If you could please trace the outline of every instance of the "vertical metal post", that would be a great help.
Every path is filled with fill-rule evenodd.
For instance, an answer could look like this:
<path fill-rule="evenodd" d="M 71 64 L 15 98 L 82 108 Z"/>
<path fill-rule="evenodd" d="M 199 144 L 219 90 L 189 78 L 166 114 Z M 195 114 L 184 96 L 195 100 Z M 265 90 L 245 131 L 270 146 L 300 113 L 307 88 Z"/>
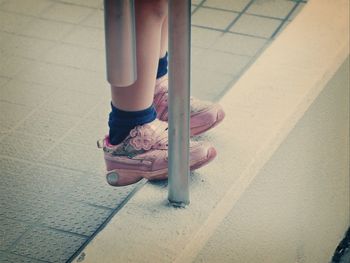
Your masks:
<path fill-rule="evenodd" d="M 169 188 L 168 199 L 170 203 L 175 206 L 185 206 L 189 204 L 189 138 L 190 82 L 190 67 L 191 13 L 191 0 L 170 0 L 169 3 L 169 131 Z"/>
<path fill-rule="evenodd" d="M 112 86 L 128 86 L 134 83 L 137 77 L 136 72 L 136 45 L 135 22 L 134 0 L 104 0 L 105 35 L 107 79 Z"/>

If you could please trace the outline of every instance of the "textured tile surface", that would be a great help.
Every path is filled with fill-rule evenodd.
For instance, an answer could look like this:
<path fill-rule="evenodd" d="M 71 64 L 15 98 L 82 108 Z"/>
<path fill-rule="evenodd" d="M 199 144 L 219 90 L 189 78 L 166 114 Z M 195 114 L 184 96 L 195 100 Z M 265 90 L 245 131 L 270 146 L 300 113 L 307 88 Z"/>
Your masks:
<path fill-rule="evenodd" d="M 42 227 L 35 227 L 26 233 L 11 251 L 17 254 L 51 262 L 64 262 L 68 260 L 71 255 L 75 250 L 75 246 L 83 244 L 85 238 L 80 236 L 51 229 Z"/>
<path fill-rule="evenodd" d="M 242 15 L 230 30 L 232 32 L 247 34 L 261 37 L 270 38 L 277 28 L 282 22 L 282 21 L 275 19 L 260 17 L 249 15 Z"/>
<path fill-rule="evenodd" d="M 226 33 L 226 34 L 219 38 L 212 47 L 214 49 L 240 55 L 253 56 L 257 54 L 267 41 L 264 39 L 260 39 L 249 36 L 238 35 L 229 33 Z"/>
<path fill-rule="evenodd" d="M 295 4 L 297 4 L 293 1 L 281 0 L 255 0 L 253 4 L 247 9 L 247 13 L 260 15 L 279 18 L 285 18 L 292 9 Z"/>
<path fill-rule="evenodd" d="M 223 9 L 228 10 L 240 12 L 241 11 L 248 5 L 251 0 L 233 0 L 235 1 L 229 0 L 206 0 L 203 5 L 204 6 Z"/>
<path fill-rule="evenodd" d="M 198 25 L 207 27 L 211 28 L 224 30 L 234 19 L 237 15 L 237 14 L 230 12 L 224 11 L 205 8 L 200 8 L 193 14 L 192 19 L 192 24 L 194 25 Z"/>

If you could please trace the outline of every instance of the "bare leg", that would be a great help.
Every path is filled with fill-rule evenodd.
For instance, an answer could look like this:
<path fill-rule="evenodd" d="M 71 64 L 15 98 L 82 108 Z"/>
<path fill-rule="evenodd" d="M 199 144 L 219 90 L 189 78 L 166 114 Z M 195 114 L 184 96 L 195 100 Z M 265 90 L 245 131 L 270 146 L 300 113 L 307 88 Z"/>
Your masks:
<path fill-rule="evenodd" d="M 161 36 L 160 53 L 160 58 L 163 58 L 165 56 L 168 49 L 168 16 L 166 16 L 162 24 L 161 32 Z"/>
<path fill-rule="evenodd" d="M 137 111 L 145 109 L 151 106 L 153 102 L 154 89 L 160 49 L 162 26 L 164 20 L 167 15 L 167 0 L 135 0 L 136 36 L 137 41 L 136 45 L 137 55 L 137 81 L 133 84 L 127 87 L 121 87 L 111 86 L 111 92 L 112 102 L 114 106 L 122 110 L 129 111 Z"/>

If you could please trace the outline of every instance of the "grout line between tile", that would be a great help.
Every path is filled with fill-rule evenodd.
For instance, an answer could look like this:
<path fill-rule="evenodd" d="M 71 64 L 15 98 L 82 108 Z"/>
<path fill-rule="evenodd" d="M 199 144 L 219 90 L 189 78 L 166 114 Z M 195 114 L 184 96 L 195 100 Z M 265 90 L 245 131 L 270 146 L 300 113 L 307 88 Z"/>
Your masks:
<path fill-rule="evenodd" d="M 251 0 L 243 9 L 233 21 L 225 28 L 224 32 L 228 32 L 231 27 L 235 24 L 242 15 L 252 4 L 255 0 Z"/>

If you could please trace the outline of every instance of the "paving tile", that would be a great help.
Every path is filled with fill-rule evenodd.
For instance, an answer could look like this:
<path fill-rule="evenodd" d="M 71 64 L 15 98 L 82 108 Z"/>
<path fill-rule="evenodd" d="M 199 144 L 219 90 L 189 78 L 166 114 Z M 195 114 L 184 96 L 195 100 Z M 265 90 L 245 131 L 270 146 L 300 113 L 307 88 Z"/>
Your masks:
<path fill-rule="evenodd" d="M 10 78 L 6 77 L 1 77 L 0 75 L 0 91 L 1 93 L 1 89 L 8 81 L 9 83 Z M 2 97 L 1 95 L 0 97 Z"/>
<path fill-rule="evenodd" d="M 228 31 L 246 34 L 268 38 L 270 38 L 277 28 L 282 22 L 282 21 L 274 19 L 249 15 L 245 15 L 243 14 L 233 26 Z"/>
<path fill-rule="evenodd" d="M 248 8 L 246 12 L 250 14 L 253 14 L 266 16 L 279 18 L 284 19 L 292 9 L 294 7 L 295 3 L 296 2 L 285 0 L 255 0 L 253 4 Z"/>
<path fill-rule="evenodd" d="M 102 174 L 105 168 L 103 157 L 101 149 L 97 149 L 96 144 L 93 146 L 77 145 L 73 144 L 61 143 L 54 148 L 50 152 L 41 162 L 52 165 L 80 171 L 89 173 L 98 174 Z"/>
<path fill-rule="evenodd" d="M 19 104 L 31 107 L 35 107 L 39 105 L 45 101 L 54 90 L 51 86 L 46 86 L 27 82 L 14 79 L 10 79 L 3 87 L 0 87 L 0 100 L 3 101 Z"/>
<path fill-rule="evenodd" d="M 93 107 L 99 103 L 95 96 L 82 93 L 77 91 L 65 90 L 58 90 L 53 97 L 49 98 L 45 104 L 40 108 L 44 111 L 49 111 L 68 115 L 78 117 L 82 117 Z"/>
<path fill-rule="evenodd" d="M 43 111 L 39 110 L 23 122 L 15 131 L 23 133 L 22 132 L 44 137 L 50 138 L 54 138 L 56 140 L 60 139 L 64 134 L 70 130 L 73 125 L 80 120 L 79 118 L 57 113 L 47 111 Z"/>
<path fill-rule="evenodd" d="M 201 54 L 201 55 L 197 60 L 193 62 L 193 66 L 197 68 L 202 68 L 207 70 L 225 73 L 232 75 L 236 75 L 241 72 L 244 67 L 249 63 L 252 57 L 237 55 L 232 54 L 219 51 L 212 50 L 208 50 Z"/>
<path fill-rule="evenodd" d="M 97 71 L 105 72 L 105 52 L 101 50 L 97 50 L 88 48 L 74 46 L 66 44 L 59 44 L 50 50 L 46 55 L 44 59 L 49 62 L 57 64 L 71 66 L 73 67 Z"/>
<path fill-rule="evenodd" d="M 41 62 L 37 62 L 33 61 L 31 64 L 31 67 L 25 68 L 17 77 L 20 79 L 25 80 L 29 82 L 39 83 L 45 85 L 53 86 L 58 88 L 64 92 L 63 90 L 73 90 L 88 94 L 97 95 L 105 94 L 109 93 L 107 82 L 105 79 L 105 74 L 68 67 L 63 66 L 61 65 L 49 64 Z"/>
<path fill-rule="evenodd" d="M 237 34 L 227 33 L 222 36 L 213 44 L 212 48 L 218 50 L 235 54 L 241 55 L 252 56 L 256 55 L 259 50 L 264 46 L 267 41 L 268 40 L 256 38 L 248 36 L 239 35 Z"/>
<path fill-rule="evenodd" d="M 0 72 L 1 76 L 10 78 L 15 77 L 18 73 L 27 68 L 31 66 L 31 61 L 25 58 L 17 57 L 13 55 L 7 54 L 3 54 L 5 55 L 1 55 Z M 5 46 L 0 46 L 0 54 L 4 47 Z"/>
<path fill-rule="evenodd" d="M 198 5 L 199 4 L 204 1 L 202 0 L 192 0 L 191 3 L 194 4 Z"/>
<path fill-rule="evenodd" d="M 14 220 L 23 221 L 29 223 L 35 223 L 45 215 L 52 204 L 52 200 L 47 199 L 45 196 L 41 196 L 35 193 L 35 187 L 28 192 L 12 191 L 16 188 L 16 184 L 10 188 L 9 187 L 5 188 L 2 186 L 0 196 L 1 194 L 0 205 L 0 217 L 10 218 Z"/>
<path fill-rule="evenodd" d="M 11 0 L 7 1 L 2 5 L 0 9 L 4 10 L 18 13 L 22 14 L 31 15 L 37 16 L 51 5 L 52 5 L 52 1 L 46 0 L 24 0 L 26 1 L 20 0 Z"/>
<path fill-rule="evenodd" d="M 17 244 L 11 251 L 17 254 L 47 261 L 52 262 L 66 262 L 73 253 L 87 240 L 83 237 L 46 228 L 42 227 L 35 227 L 26 233 L 20 240 Z"/>
<path fill-rule="evenodd" d="M 33 18 L 25 16 L 20 15 L 18 14 L 8 13 L 0 10 L 0 31 L 2 31 L 16 33 L 23 28 L 23 26 L 27 25 Z"/>
<path fill-rule="evenodd" d="M 192 16 L 192 24 L 212 28 L 224 30 L 235 18 L 237 14 L 230 12 L 205 8 L 200 7 Z"/>
<path fill-rule="evenodd" d="M 29 228 L 29 224 L 14 220 L 1 217 L 0 218 L 0 250 L 8 250 L 15 241 Z"/>
<path fill-rule="evenodd" d="M 27 134 L 17 133 L 13 133 L 6 136 L 0 143 L 0 147 L 2 150 L 3 155 L 20 159 L 23 159 L 29 161 L 34 161 L 36 160 L 45 153 L 53 142 L 53 139 L 49 138 L 40 137 Z"/>
<path fill-rule="evenodd" d="M 78 201 L 90 204 L 106 207 L 113 209 L 117 208 L 137 186 L 138 184 L 131 185 L 123 187 L 112 187 L 107 183 L 105 178 L 104 173 L 96 174 L 92 174 L 86 173 L 82 178 L 81 183 L 75 187 L 73 191 L 68 194 L 67 198 Z M 101 159 L 103 158 L 101 153 Z"/>
<path fill-rule="evenodd" d="M 33 166 L 26 170 L 21 174 L 25 185 L 21 188 L 27 187 L 28 189 L 35 188 L 37 193 L 44 196 L 48 199 L 54 201 L 60 200 L 70 192 L 73 191 L 76 186 L 80 181 L 83 174 L 77 171 L 73 171 L 68 169 L 39 164 L 34 164 Z M 65 184 L 62 187 L 62 182 Z"/>
<path fill-rule="evenodd" d="M 110 99 L 111 98 L 109 98 L 100 103 L 98 107 L 93 110 L 86 118 L 92 121 L 95 121 L 99 123 L 104 122 L 102 123 L 107 123 L 108 121 L 108 117 L 111 110 Z"/>
<path fill-rule="evenodd" d="M 11 253 L 0 252 L 0 262 L 5 263 L 41 263 L 45 261 L 41 261 L 25 257 L 16 255 Z"/>
<path fill-rule="evenodd" d="M 24 36 L 16 35 L 11 35 L 8 39 L 5 44 L 3 43 L 0 50 L 1 50 L 6 54 L 8 54 L 36 60 L 41 60 L 48 50 L 56 44 L 54 42 L 46 40 L 42 40 Z"/>
<path fill-rule="evenodd" d="M 94 233 L 101 224 L 103 224 L 112 212 L 111 209 L 95 207 L 90 205 L 72 201 L 62 200 L 62 202 L 58 202 L 56 207 L 54 207 L 48 211 L 48 212 L 40 223 L 41 225 L 50 227 L 83 235 L 90 236 Z"/>
<path fill-rule="evenodd" d="M 88 16 L 92 11 L 90 8 L 82 7 L 74 5 L 55 2 L 51 7 L 41 14 L 41 17 L 53 20 L 71 23 L 78 23 L 80 22 Z"/>
<path fill-rule="evenodd" d="M 228 83 L 232 80 L 232 76 L 228 74 L 225 74 L 211 71 L 202 69 L 193 68 L 191 72 L 192 77 L 191 79 L 192 95 L 200 99 L 212 101 L 216 100 L 218 95 L 224 90 Z"/>
<path fill-rule="evenodd" d="M 21 174 L 27 169 L 31 166 L 31 163 L 18 160 L 16 160 L 4 157 L 0 157 L 0 173 L 1 177 L 5 174 L 10 174 L 8 173 L 15 174 Z M 2 149 L 1 150 L 1 154 L 3 154 Z"/>
<path fill-rule="evenodd" d="M 89 16 L 80 23 L 81 25 L 93 27 L 103 29 L 104 27 L 104 12 L 101 10 L 94 10 Z"/>
<path fill-rule="evenodd" d="M 191 45 L 196 46 L 204 48 L 208 48 L 214 44 L 215 42 L 223 33 L 215 30 L 208 29 L 192 26 L 191 31 Z"/>
<path fill-rule="evenodd" d="M 72 30 L 73 30 L 74 26 L 70 24 L 53 21 L 51 21 L 43 19 L 36 18 L 33 20 L 27 25 L 22 28 L 22 30 L 18 30 L 20 34 L 37 38 L 57 41 L 60 40 Z"/>
<path fill-rule="evenodd" d="M 95 8 L 100 8 L 103 3 L 103 0 L 60 0 L 60 2 L 67 3 L 71 3 L 71 4 L 83 6 Z"/>
<path fill-rule="evenodd" d="M 18 105 L 6 102 L 0 101 L 0 121 L 1 125 L 0 127 L 0 131 L 4 132 L 8 132 L 20 121 L 25 118 L 32 109 L 32 108 L 27 107 L 22 105 Z"/>
<path fill-rule="evenodd" d="M 204 6 L 218 8 L 228 10 L 235 11 L 239 12 L 243 10 L 251 0 L 233 0 L 235 1 L 229 0 L 206 0 L 203 5 Z"/>
<path fill-rule="evenodd" d="M 76 26 L 73 31 L 72 31 L 62 40 L 64 43 L 68 43 L 78 45 L 83 47 L 99 49 L 99 50 L 103 50 L 103 54 L 104 56 L 105 42 L 104 35 L 104 31 L 101 29 L 80 26 Z"/>
<path fill-rule="evenodd" d="M 105 116 L 106 120 L 104 121 L 100 121 L 90 120 L 89 118 L 85 120 L 72 130 L 71 130 L 67 136 L 64 140 L 64 142 L 76 143 L 86 145 L 94 146 L 96 145 L 96 141 L 103 138 L 108 132 L 108 126 L 107 121 L 108 115 Z"/>

